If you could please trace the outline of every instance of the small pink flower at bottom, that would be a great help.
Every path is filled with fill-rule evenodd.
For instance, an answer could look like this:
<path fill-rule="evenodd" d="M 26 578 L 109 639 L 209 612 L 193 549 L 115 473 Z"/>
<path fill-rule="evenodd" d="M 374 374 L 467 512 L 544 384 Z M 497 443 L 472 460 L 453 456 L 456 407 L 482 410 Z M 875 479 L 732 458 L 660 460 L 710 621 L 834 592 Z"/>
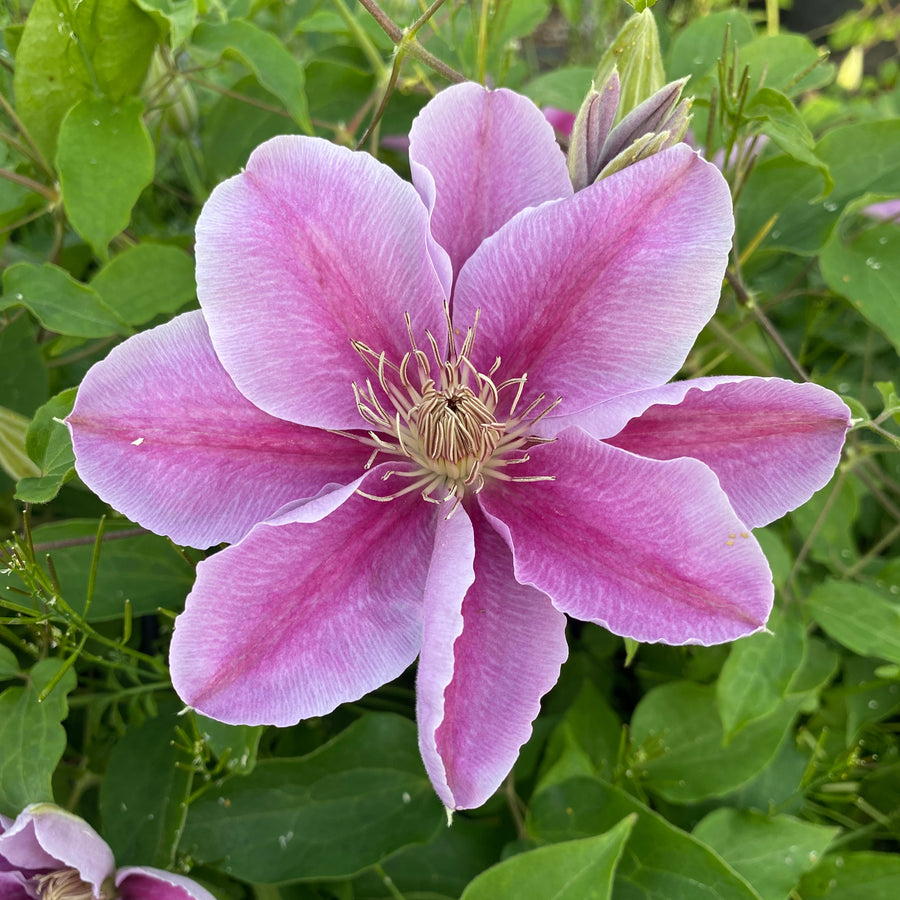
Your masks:
<path fill-rule="evenodd" d="M 575 192 L 551 127 L 530 100 L 467 83 L 446 89 L 427 105 L 411 128 L 411 186 L 374 159 L 313 138 L 279 137 L 256 149 L 243 173 L 216 188 L 197 223 L 197 291 L 202 309 L 122 343 L 86 375 L 70 419 L 79 475 L 96 493 L 136 521 L 191 546 L 232 545 L 203 562 L 175 631 L 170 656 L 173 684 L 185 703 L 229 723 L 290 725 L 352 701 L 401 674 L 418 656 L 417 709 L 420 751 L 437 794 L 450 809 L 480 806 L 507 776 L 566 655 L 566 614 L 642 641 L 713 644 L 763 629 L 774 597 L 769 567 L 751 531 L 799 505 L 828 481 L 839 459 L 850 413 L 837 396 L 815 385 L 760 378 L 710 378 L 670 383 L 718 301 L 733 228 L 729 189 L 719 171 L 681 143 Z"/>
<path fill-rule="evenodd" d="M 215 900 L 211 893 L 189 878 L 150 867 L 124 867 L 117 870 L 111 850 L 96 831 L 82 819 L 51 803 L 37 803 L 29 806 L 13 820 L 0 814 L 0 899 L 5 900 Z"/>

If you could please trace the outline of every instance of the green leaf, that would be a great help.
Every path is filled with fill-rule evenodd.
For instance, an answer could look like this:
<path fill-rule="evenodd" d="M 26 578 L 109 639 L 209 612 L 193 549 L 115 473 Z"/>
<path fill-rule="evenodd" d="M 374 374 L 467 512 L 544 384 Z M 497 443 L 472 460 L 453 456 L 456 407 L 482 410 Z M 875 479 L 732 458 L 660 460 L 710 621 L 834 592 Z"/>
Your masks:
<path fill-rule="evenodd" d="M 591 88 L 593 69 L 581 66 L 569 66 L 545 73 L 532 79 L 522 87 L 521 92 L 540 106 L 551 106 L 577 113 L 585 96 Z"/>
<path fill-rule="evenodd" d="M 823 182 L 819 173 L 788 157 L 780 156 L 759 164 L 749 178 L 738 205 L 738 217 L 742 246 L 750 241 L 774 211 L 779 211 L 778 222 L 761 247 L 788 249 L 806 255 L 816 254 L 830 236 L 840 212 L 846 203 L 868 192 L 887 195 L 900 193 L 900 154 L 895 153 L 900 140 L 900 118 L 880 121 L 859 123 L 836 128 L 826 134 L 815 146 L 816 157 L 829 168 L 835 188 L 827 198 L 814 202 L 821 193 Z"/>
<path fill-rule="evenodd" d="M 17 51 L 14 81 L 17 113 L 48 161 L 54 158 L 60 124 L 68 111 L 81 100 L 103 92 L 116 101 L 135 92 L 144 81 L 157 36 L 157 26 L 129 0 L 82 0 L 78 4 L 67 0 L 35 0 Z"/>
<path fill-rule="evenodd" d="M 781 539 L 772 528 L 760 528 L 753 531 L 754 535 L 758 541 L 764 553 L 772 571 L 774 586 L 778 589 L 782 588 L 788 579 L 793 565 L 793 557 Z"/>
<path fill-rule="evenodd" d="M 739 10 L 727 10 L 696 18 L 675 36 L 669 49 L 666 70 L 671 80 L 691 75 L 690 91 L 697 91 L 699 80 L 714 67 L 725 49 L 725 37 L 727 32 L 730 44 L 744 45 L 753 40 L 755 33 L 751 20 Z"/>
<path fill-rule="evenodd" d="M 771 138 L 778 147 L 793 158 L 818 170 L 824 179 L 823 196 L 830 194 L 834 186 L 828 167 L 814 152 L 814 140 L 812 134 L 796 108 L 788 97 L 782 93 L 771 88 L 765 87 L 758 90 L 750 99 L 744 107 L 744 114 L 749 120 L 762 120 L 761 130 Z"/>
<path fill-rule="evenodd" d="M 839 224 L 821 251 L 820 264 L 823 277 L 830 288 L 837 293 L 848 298 L 855 308 L 870 322 L 882 331 L 900 354 L 900 317 L 896 314 L 900 306 L 900 228 L 890 222 L 866 228 L 845 239 Z"/>
<path fill-rule="evenodd" d="M 802 536 L 812 535 L 812 558 L 823 563 L 833 570 L 839 570 L 858 556 L 854 527 L 859 515 L 860 499 L 851 477 L 840 480 L 840 475 L 836 475 L 828 485 L 819 491 L 805 504 L 789 515 Z"/>
<path fill-rule="evenodd" d="M 818 900 L 823 897 L 829 900 L 894 900 L 900 892 L 900 857 L 894 854 L 860 851 L 827 856 L 816 868 L 802 879 L 798 893 L 805 900 Z"/>
<path fill-rule="evenodd" d="M 834 65 L 823 62 L 822 52 L 806 37 L 798 34 L 781 33 L 774 35 L 762 35 L 741 46 L 739 53 L 739 69 L 748 68 L 751 82 L 750 94 L 763 85 L 793 95 L 825 86 L 834 79 Z M 802 73 L 808 70 L 807 74 L 799 78 Z"/>
<path fill-rule="evenodd" d="M 783 900 L 794 890 L 802 875 L 814 867 L 840 829 L 813 824 L 783 815 L 770 817 L 754 811 L 719 808 L 708 815 L 693 829 L 693 835 L 713 849 L 751 884 L 764 900 Z"/>
<path fill-rule="evenodd" d="M 875 381 L 874 386 L 878 391 L 882 399 L 884 406 L 884 412 L 892 414 L 900 411 L 900 400 L 893 382 L 887 381 Z"/>
<path fill-rule="evenodd" d="M 723 796 L 741 787 L 764 769 L 775 756 L 801 706 L 798 697 L 782 702 L 768 715 L 746 725 L 727 745 L 717 707 L 715 686 L 683 681 L 657 686 L 644 696 L 635 710 L 631 725 L 633 768 L 638 771 L 647 789 L 673 802 L 691 803 L 712 797 Z"/>
<path fill-rule="evenodd" d="M 6 408 L 30 417 L 39 406 L 47 400 L 49 379 L 47 368 L 37 342 L 36 328 L 29 316 L 21 316 L 9 322 L 0 331 L 0 395 Z M 0 307 L 4 302 L 0 298 Z"/>
<path fill-rule="evenodd" d="M 26 449 L 38 472 L 38 477 L 22 478 L 17 486 L 15 498 L 23 502 L 40 503 L 49 502 L 74 472 L 75 457 L 68 428 L 60 421 L 70 413 L 74 403 L 77 389 L 73 388 L 62 392 L 45 404 L 37 411 L 26 436 Z"/>
<path fill-rule="evenodd" d="M 900 664 L 900 605 L 892 602 L 877 592 L 861 585 L 828 579 L 813 590 L 807 601 L 808 610 L 815 620 L 831 638 L 854 652 L 864 656 L 878 657 Z"/>
<path fill-rule="evenodd" d="M 29 803 L 53 800 L 51 777 L 65 749 L 66 733 L 61 724 L 68 712 L 67 696 L 76 686 L 76 673 L 69 667 L 44 701 L 38 703 L 38 696 L 65 665 L 61 659 L 43 659 L 30 670 L 26 687 L 9 687 L 0 694 L 0 813 L 14 817 Z"/>
<path fill-rule="evenodd" d="M 636 813 L 631 813 L 605 833 L 593 837 L 559 843 L 526 852 L 503 861 L 479 875 L 464 891 L 461 900 L 608 900 L 612 897 L 613 878 L 627 841 L 638 817 Z"/>
<path fill-rule="evenodd" d="M 201 23 L 194 32 L 191 46 L 207 57 L 219 58 L 224 55 L 237 58 L 251 69 L 261 85 L 281 100 L 287 110 L 304 132 L 311 134 L 312 130 L 307 107 L 303 70 L 278 38 L 262 30 L 248 21 L 234 20 L 225 23 Z"/>
<path fill-rule="evenodd" d="M 187 39 L 193 31 L 198 14 L 197 0 L 134 0 L 137 6 L 144 10 L 157 25 L 162 33 L 168 33 L 170 46 L 178 49 Z"/>
<path fill-rule="evenodd" d="M 13 411 L 0 406 L 0 468 L 4 471 L 14 480 L 30 476 L 36 475 L 39 471 L 28 455 L 25 448 L 25 437 L 30 423 L 27 418 Z"/>
<path fill-rule="evenodd" d="M 467 818 L 458 815 L 450 828 L 440 828 L 434 838 L 426 844 L 412 846 L 397 853 L 383 864 L 383 875 L 370 869 L 354 880 L 354 897 L 369 900 L 395 900 L 398 891 L 406 898 L 420 896 L 425 900 L 458 900 L 467 884 L 480 873 L 497 861 L 509 836 L 506 829 L 498 828 L 494 818 Z M 423 885 L 429 886 L 427 895 L 420 893 Z"/>
<path fill-rule="evenodd" d="M 104 834 L 117 860 L 127 860 L 130 865 L 149 865 L 165 869 L 172 866 L 186 815 L 185 801 L 191 787 L 190 761 L 179 747 L 176 729 L 181 723 L 177 715 L 180 704 L 165 703 L 157 717 L 146 719 L 142 724 L 128 727 L 112 748 L 100 789 L 100 807 Z"/>
<path fill-rule="evenodd" d="M 208 718 L 195 712 L 194 716 L 198 730 L 219 761 L 224 760 L 225 770 L 246 775 L 255 768 L 257 761 L 257 750 L 264 726 L 231 725 Z"/>
<path fill-rule="evenodd" d="M 794 698 L 802 700 L 801 708 L 806 712 L 810 712 L 816 707 L 809 701 L 815 701 L 819 693 L 834 677 L 840 665 L 840 656 L 823 640 L 815 637 L 807 638 L 807 650 L 802 664 L 794 674 L 788 689 L 788 700 Z"/>
<path fill-rule="evenodd" d="M 105 533 L 96 574 L 95 590 L 88 618 L 92 622 L 122 618 L 126 600 L 130 601 L 135 616 L 154 613 L 161 607 L 179 610 L 193 582 L 194 569 L 173 547 L 168 539 L 148 533 L 135 533 L 136 527 L 129 522 L 106 522 Z M 40 526 L 33 530 L 33 539 L 39 550 L 50 553 L 60 584 L 63 598 L 79 615 L 83 613 L 93 552 L 93 539 L 98 529 L 99 521 L 90 519 L 74 519 Z M 18 584 L 12 575 L 0 575 L 0 583 Z"/>
<path fill-rule="evenodd" d="M 576 698 L 550 736 L 543 758 L 537 790 L 579 775 L 588 775 L 611 779 L 617 760 L 621 735 L 621 721 L 591 681 L 585 680 Z"/>
<path fill-rule="evenodd" d="M 206 173 L 212 181 L 218 182 L 237 174 L 246 163 L 249 156 L 256 146 L 274 136 L 299 132 L 299 128 L 290 120 L 272 111 L 230 96 L 221 96 L 207 115 L 200 136 Z M 312 97 L 332 99 L 337 93 L 338 103 L 342 98 L 340 90 L 330 83 L 315 85 L 315 73 L 326 66 L 312 61 L 307 70 L 307 83 Z M 235 92 L 271 106 L 271 95 L 249 74 L 232 86 Z M 363 79 L 365 86 L 360 92 L 360 98 L 364 98 L 371 89 L 371 79 L 366 75 Z M 329 118 L 326 112 L 321 118 Z"/>
<path fill-rule="evenodd" d="M 91 286 L 109 307 L 131 326 L 142 325 L 158 315 L 175 313 L 195 297 L 194 264 L 191 256 L 177 247 L 143 242 L 128 249 L 116 256 L 98 272 L 91 282 Z"/>
<path fill-rule="evenodd" d="M 133 207 L 144 188 L 153 180 L 155 149 L 142 119 L 143 103 L 136 98 L 128 98 L 118 103 L 102 97 L 90 97 L 81 101 L 71 109 L 61 123 L 56 160 L 65 209 L 73 228 L 89 243 L 101 258 L 106 258 L 108 242 L 128 226 Z"/>
<path fill-rule="evenodd" d="M 861 736 L 861 729 L 870 723 L 879 722 L 897 713 L 900 708 L 900 687 L 897 683 L 900 671 L 888 675 L 889 680 L 881 680 L 884 676 L 879 673 L 884 667 L 878 660 L 848 655 L 844 660 L 842 682 L 845 689 L 844 700 L 847 712 L 846 726 L 847 746 Z"/>
<path fill-rule="evenodd" d="M 0 645 L 0 679 L 7 680 L 18 677 L 20 671 L 20 667 L 16 658 L 12 651 L 4 645 Z"/>
<path fill-rule="evenodd" d="M 93 289 L 75 280 L 64 270 L 49 263 L 39 266 L 21 261 L 9 267 L 3 273 L 3 294 L 0 298 L 0 311 L 19 304 L 27 307 L 48 330 L 76 337 L 91 338 L 130 333 L 131 329 L 114 311 L 107 306 Z"/>
<path fill-rule="evenodd" d="M 249 775 L 230 779 L 224 786 L 209 791 L 191 805 L 181 846 L 199 862 L 215 862 L 237 877 L 247 881 L 268 883 L 299 879 L 347 877 L 375 864 L 405 846 L 430 839 L 437 829 L 445 827 L 443 812 L 424 771 L 418 752 L 414 722 L 392 714 L 367 714 L 325 745 L 303 758 L 262 760 Z"/>
<path fill-rule="evenodd" d="M 774 609 L 768 623 L 769 632 L 761 632 L 739 640 L 733 644 L 716 685 L 716 698 L 726 741 L 728 741 L 746 725 L 772 713 L 784 698 L 795 671 L 799 667 L 804 655 L 806 634 L 802 623 L 785 618 L 779 609 Z"/>
<path fill-rule="evenodd" d="M 616 900 L 759 900 L 759 895 L 713 851 L 622 791 L 596 779 L 576 778 L 541 791 L 532 800 L 528 823 L 529 832 L 540 840 L 561 841 L 604 833 L 627 816 L 636 814 L 637 818 L 627 848 L 617 868 L 612 895 Z"/>

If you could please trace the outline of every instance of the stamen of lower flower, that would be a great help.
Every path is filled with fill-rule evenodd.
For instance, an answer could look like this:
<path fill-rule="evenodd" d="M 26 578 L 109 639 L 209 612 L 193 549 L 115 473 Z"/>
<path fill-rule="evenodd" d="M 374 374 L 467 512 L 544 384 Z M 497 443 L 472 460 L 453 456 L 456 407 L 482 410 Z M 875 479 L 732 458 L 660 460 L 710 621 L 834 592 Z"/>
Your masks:
<path fill-rule="evenodd" d="M 80 873 L 75 868 L 67 867 L 35 878 L 35 884 L 40 900 L 93 900 L 93 887 L 82 879 Z"/>

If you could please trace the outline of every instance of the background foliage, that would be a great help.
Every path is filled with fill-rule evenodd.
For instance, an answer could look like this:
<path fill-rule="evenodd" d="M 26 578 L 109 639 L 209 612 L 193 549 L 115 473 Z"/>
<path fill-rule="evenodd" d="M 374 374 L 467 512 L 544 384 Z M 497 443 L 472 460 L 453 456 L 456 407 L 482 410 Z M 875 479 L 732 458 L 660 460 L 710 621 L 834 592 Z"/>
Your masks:
<path fill-rule="evenodd" d="M 455 74 L 522 91 L 541 104 L 577 110 L 601 54 L 632 10 L 619 0 L 448 1 L 426 20 L 413 0 L 384 3 L 387 33 L 363 7 L 343 0 L 7 0 L 0 16 L 0 534 L 4 536 L 0 597 L 0 812 L 14 816 L 26 803 L 52 798 L 96 824 L 122 864 L 151 864 L 193 874 L 224 900 L 427 898 L 736 898 L 895 898 L 900 890 L 900 563 L 893 555 L 900 537 L 900 400 L 892 382 L 900 350 L 900 224 L 866 213 L 871 204 L 900 195 L 900 13 L 887 2 L 865 0 L 833 22 L 803 19 L 816 4 L 743 3 L 662 0 L 654 7 L 668 79 L 689 75 L 694 104 L 693 141 L 722 165 L 735 195 L 738 231 L 719 310 L 686 363 L 685 375 L 746 374 L 811 379 L 845 396 L 857 422 L 834 481 L 803 508 L 758 533 L 776 576 L 777 598 L 769 633 L 715 648 L 629 647 L 597 626 L 571 623 L 571 656 L 505 789 L 480 810 L 457 816 L 449 829 L 416 753 L 412 675 L 328 716 L 284 730 L 226 726 L 180 710 L 165 669 L 167 641 L 200 557 L 117 517 L 75 479 L 64 418 L 84 372 L 117 341 L 194 305 L 192 224 L 214 184 L 238 171 L 255 144 L 278 133 L 308 133 L 367 149 L 408 175 L 401 137 L 421 106 Z M 785 17 L 816 40 L 785 30 Z"/>

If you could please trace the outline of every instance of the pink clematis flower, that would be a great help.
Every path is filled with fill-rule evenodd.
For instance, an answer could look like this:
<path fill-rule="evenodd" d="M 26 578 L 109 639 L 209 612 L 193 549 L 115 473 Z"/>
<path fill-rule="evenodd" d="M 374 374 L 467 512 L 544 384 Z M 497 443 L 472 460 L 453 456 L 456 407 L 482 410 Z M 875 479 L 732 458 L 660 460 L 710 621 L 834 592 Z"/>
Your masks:
<path fill-rule="evenodd" d="M 4 900 L 215 900 L 211 893 L 189 878 L 150 867 L 124 867 L 117 870 L 110 848 L 95 830 L 82 819 L 51 803 L 37 803 L 29 806 L 13 820 L 0 814 L 0 897 Z"/>
<path fill-rule="evenodd" d="M 417 710 L 421 754 L 435 789 L 448 809 L 481 805 L 506 777 L 566 656 L 565 613 L 642 641 L 713 644 L 763 629 L 774 596 L 768 565 L 750 529 L 779 517 L 828 482 L 839 457 L 850 412 L 834 394 L 814 385 L 759 378 L 712 378 L 669 384 L 717 303 L 733 227 L 729 191 L 720 173 L 684 144 L 661 152 L 575 194 L 550 125 L 530 100 L 468 83 L 447 89 L 428 104 L 411 128 L 412 186 L 371 157 L 304 136 L 277 138 L 256 149 L 243 173 L 216 188 L 197 225 L 197 277 L 201 310 L 131 338 L 88 373 L 70 419 L 79 474 L 94 491 L 136 521 L 185 545 L 233 544 L 202 563 L 171 643 L 171 672 L 178 695 L 201 712 L 226 722 L 286 725 L 328 712 L 396 677 L 418 657 Z"/>

